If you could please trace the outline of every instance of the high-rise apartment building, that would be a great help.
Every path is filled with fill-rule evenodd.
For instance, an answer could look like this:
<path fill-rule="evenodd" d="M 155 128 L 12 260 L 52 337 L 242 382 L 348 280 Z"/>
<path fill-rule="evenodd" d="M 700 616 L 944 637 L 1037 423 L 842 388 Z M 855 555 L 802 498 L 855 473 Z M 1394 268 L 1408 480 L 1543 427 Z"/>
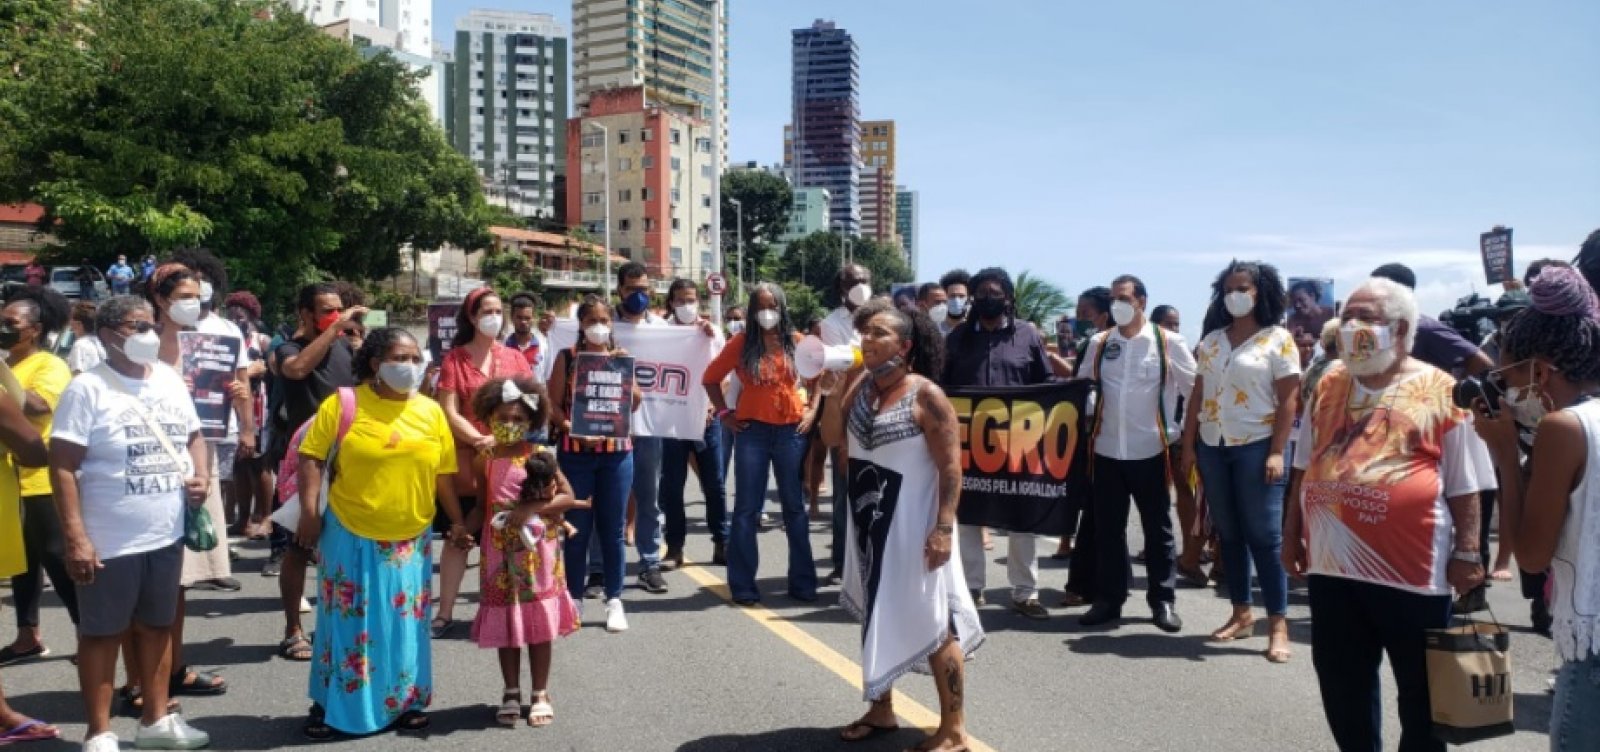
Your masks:
<path fill-rule="evenodd" d="M 860 125 L 861 137 L 861 160 L 863 167 L 885 169 L 892 177 L 895 171 L 896 141 L 896 126 L 893 120 L 862 121 Z"/>
<path fill-rule="evenodd" d="M 860 182 L 862 215 L 861 234 L 886 244 L 899 245 L 896 221 L 895 166 L 895 124 L 893 120 L 862 121 L 861 170 Z"/>
<path fill-rule="evenodd" d="M 834 228 L 849 233 L 859 233 L 861 224 L 860 189 L 860 155 L 859 60 L 857 46 L 849 33 L 832 22 L 819 20 L 810 27 L 792 31 L 792 107 L 794 184 L 798 187 L 820 187 L 828 189 L 831 199 L 831 218 Z"/>
<path fill-rule="evenodd" d="M 425 74 L 417 84 L 418 92 L 434 121 L 442 127 L 447 127 L 449 94 L 448 63 L 437 58 L 398 50 L 398 32 L 356 20 L 342 20 L 323 25 L 323 32 L 355 47 L 365 59 L 386 53 L 405 65 L 411 72 Z"/>
<path fill-rule="evenodd" d="M 520 216 L 555 217 L 555 181 L 565 171 L 568 100 L 567 80 L 568 46 L 565 29 L 548 14 L 474 10 L 457 21 L 455 56 L 452 68 L 451 131 L 454 146 L 478 167 L 490 203 L 501 204 Z"/>
<path fill-rule="evenodd" d="M 341 21 L 355 21 L 390 30 L 397 35 L 393 45 L 396 50 L 431 58 L 433 45 L 431 22 L 433 15 L 432 0 L 289 0 L 289 7 L 301 13 L 312 23 L 321 26 Z"/>
<path fill-rule="evenodd" d="M 726 154 L 728 127 L 727 26 L 728 0 L 573 0 L 573 85 L 579 114 L 585 113 L 594 93 L 643 86 L 649 105 L 669 108 L 710 122 L 714 95 L 719 98 L 722 152 Z M 713 53 L 722 57 L 721 92 L 713 92 Z"/>
<path fill-rule="evenodd" d="M 902 185 L 896 187 L 895 198 L 896 208 L 896 226 L 908 263 L 914 272 L 918 269 L 919 205 L 918 193 Z"/>
<path fill-rule="evenodd" d="M 793 190 L 791 207 L 785 231 L 779 236 L 779 240 L 785 244 L 793 242 L 817 232 L 827 232 L 830 227 L 830 198 L 825 188 L 798 188 Z"/>
<path fill-rule="evenodd" d="M 644 263 L 662 291 L 674 276 L 700 280 L 716 269 L 713 248 L 713 186 L 718 178 L 709 122 L 660 106 L 648 99 L 643 86 L 591 93 L 586 113 L 567 122 L 568 163 L 566 216 L 572 225 L 582 227 L 594 240 L 603 242 L 607 235 L 607 212 L 609 207 L 609 245 L 615 254 Z"/>

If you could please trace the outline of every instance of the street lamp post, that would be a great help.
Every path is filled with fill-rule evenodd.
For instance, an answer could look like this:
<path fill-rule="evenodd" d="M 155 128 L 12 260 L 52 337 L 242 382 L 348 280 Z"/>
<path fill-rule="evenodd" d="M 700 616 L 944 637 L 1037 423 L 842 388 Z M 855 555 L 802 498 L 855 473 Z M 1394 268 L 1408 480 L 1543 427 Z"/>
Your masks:
<path fill-rule="evenodd" d="M 739 199 L 730 197 L 729 201 L 734 207 L 736 211 L 736 248 L 738 259 L 737 276 L 739 280 L 741 293 L 744 289 L 744 266 L 747 260 L 744 251 L 742 231 L 742 203 Z"/>
<path fill-rule="evenodd" d="M 611 263 L 611 226 L 610 217 L 611 200 L 609 146 L 609 132 L 607 126 L 589 120 L 588 125 L 598 130 L 602 136 L 603 186 L 604 201 L 603 218 L 604 224 L 603 241 L 604 275 L 600 282 L 600 290 L 603 297 L 609 298 L 612 274 Z"/>

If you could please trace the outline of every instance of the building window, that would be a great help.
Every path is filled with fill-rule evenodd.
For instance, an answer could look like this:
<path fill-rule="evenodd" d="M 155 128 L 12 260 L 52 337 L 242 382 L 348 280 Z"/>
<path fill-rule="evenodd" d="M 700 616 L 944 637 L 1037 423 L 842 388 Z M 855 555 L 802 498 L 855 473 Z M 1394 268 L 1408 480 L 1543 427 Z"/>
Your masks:
<path fill-rule="evenodd" d="M 618 144 L 625 144 L 629 143 L 629 138 L 628 131 L 622 130 L 618 130 Z"/>
<path fill-rule="evenodd" d="M 650 199 L 650 189 L 646 187 L 647 188 L 641 188 L 640 193 L 640 200 L 643 202 L 648 202 Z"/>
<path fill-rule="evenodd" d="M 603 136 L 598 133 L 585 133 L 582 138 L 582 146 L 586 148 L 593 147 L 599 147 L 603 146 Z"/>
<path fill-rule="evenodd" d="M 712 259 L 712 253 L 708 250 L 703 250 L 701 253 L 701 260 L 702 268 L 709 270 L 711 269 L 713 264 Z"/>
<path fill-rule="evenodd" d="M 682 137 L 681 131 L 677 129 L 670 129 L 670 143 L 673 145 L 681 145 Z"/>
<path fill-rule="evenodd" d="M 627 202 L 631 201 L 632 195 L 631 189 L 621 189 L 618 193 L 619 202 Z"/>
<path fill-rule="evenodd" d="M 681 231 L 681 223 L 679 217 L 673 217 L 671 223 L 672 229 L 675 233 Z"/>
<path fill-rule="evenodd" d="M 708 138 L 701 138 L 696 139 L 695 146 L 696 151 L 703 153 L 711 153 L 711 140 Z"/>
<path fill-rule="evenodd" d="M 641 130 L 641 141 L 648 142 L 653 141 L 653 129 L 646 128 Z"/>
<path fill-rule="evenodd" d="M 701 174 L 703 178 L 709 179 L 713 177 L 713 168 L 709 163 L 701 166 Z"/>
<path fill-rule="evenodd" d="M 631 230 L 631 222 L 628 218 L 618 219 L 617 228 L 619 231 L 626 232 Z"/>
<path fill-rule="evenodd" d="M 604 233 L 606 228 L 603 221 L 585 222 L 584 225 L 585 231 L 592 235 L 600 235 Z"/>
<path fill-rule="evenodd" d="M 626 172 L 632 170 L 632 159 L 628 157 L 623 157 L 617 159 L 617 168 L 619 172 Z"/>
<path fill-rule="evenodd" d="M 641 168 L 646 170 L 654 168 L 654 158 L 650 156 L 645 156 L 641 158 Z"/>
<path fill-rule="evenodd" d="M 670 258 L 671 264 L 675 267 L 683 267 L 683 251 L 681 247 L 670 247 Z"/>
<path fill-rule="evenodd" d="M 678 171 L 681 167 L 681 161 L 679 157 L 670 157 L 670 166 L 673 171 Z"/>
<path fill-rule="evenodd" d="M 603 201 L 603 195 L 599 192 L 586 192 L 584 195 L 585 204 L 590 205 L 600 205 Z"/>
<path fill-rule="evenodd" d="M 672 188 L 671 191 L 671 201 L 672 205 L 677 205 L 680 200 L 680 190 L 677 188 Z"/>
<path fill-rule="evenodd" d="M 710 209 L 712 204 L 711 200 L 711 196 L 708 194 L 703 194 L 701 204 L 702 208 Z"/>
<path fill-rule="evenodd" d="M 644 231 L 651 232 L 655 230 L 655 222 L 653 218 L 646 217 L 644 220 Z"/>

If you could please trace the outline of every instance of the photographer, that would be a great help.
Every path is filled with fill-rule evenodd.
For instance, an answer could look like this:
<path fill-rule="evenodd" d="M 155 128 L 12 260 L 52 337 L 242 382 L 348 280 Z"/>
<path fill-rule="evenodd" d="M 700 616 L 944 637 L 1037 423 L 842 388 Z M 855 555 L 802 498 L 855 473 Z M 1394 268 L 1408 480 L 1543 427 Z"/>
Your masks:
<path fill-rule="evenodd" d="M 1493 361 L 1475 345 L 1454 329 L 1429 316 L 1421 315 L 1418 320 L 1412 357 L 1459 377 L 1478 375 L 1493 368 Z M 1372 276 L 1391 280 L 1415 291 L 1417 281 L 1415 274 L 1410 268 L 1398 263 L 1391 263 L 1379 267 L 1372 272 Z"/>

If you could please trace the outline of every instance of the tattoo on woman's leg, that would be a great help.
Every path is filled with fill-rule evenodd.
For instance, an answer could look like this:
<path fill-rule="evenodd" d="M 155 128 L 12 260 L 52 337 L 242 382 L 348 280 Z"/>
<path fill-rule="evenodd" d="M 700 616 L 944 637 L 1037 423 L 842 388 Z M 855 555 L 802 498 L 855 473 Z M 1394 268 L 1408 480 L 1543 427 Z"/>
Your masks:
<path fill-rule="evenodd" d="M 949 696 L 949 706 L 946 710 L 951 713 L 961 712 L 963 702 L 962 694 L 963 688 L 963 680 L 960 660 L 952 658 L 947 660 L 945 680 Z"/>

